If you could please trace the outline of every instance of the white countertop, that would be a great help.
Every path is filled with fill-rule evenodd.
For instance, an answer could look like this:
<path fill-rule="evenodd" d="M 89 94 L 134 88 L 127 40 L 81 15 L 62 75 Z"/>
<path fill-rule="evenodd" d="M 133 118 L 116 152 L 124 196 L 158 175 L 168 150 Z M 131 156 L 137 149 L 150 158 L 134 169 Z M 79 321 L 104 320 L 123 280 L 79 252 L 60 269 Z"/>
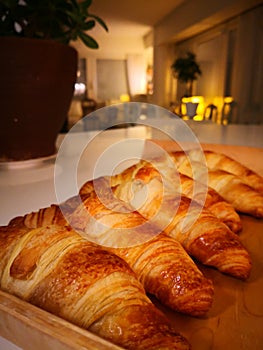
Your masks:
<path fill-rule="evenodd" d="M 263 148 L 263 125 L 248 125 L 232 124 L 226 125 L 216 124 L 208 121 L 197 121 L 189 120 L 185 122 L 191 129 L 196 136 L 200 143 L 222 144 L 229 145 L 233 145 Z M 153 138 L 160 138 L 157 131 L 153 131 Z"/>
<path fill-rule="evenodd" d="M 189 121 L 187 122 L 201 143 L 221 144 L 230 145 L 244 146 L 255 147 L 263 148 L 263 125 L 246 125 L 230 124 L 225 126 L 212 123 Z"/>
<path fill-rule="evenodd" d="M 166 125 L 162 121 L 155 124 L 154 128 L 147 126 L 140 126 L 97 132 L 72 132 L 66 135 L 60 135 L 58 139 L 58 146 L 65 139 L 62 149 L 59 154 L 59 161 L 54 155 L 36 165 L 33 161 L 11 163 L 10 167 L 0 163 L 0 194 L 2 202 L 0 217 L 0 225 L 5 225 L 12 217 L 24 214 L 63 200 L 76 194 L 77 186 L 64 185 L 64 195 L 60 190 L 56 192 L 54 181 L 54 170 L 59 178 L 59 171 L 63 172 L 62 181 L 70 181 L 69 177 L 74 177 L 73 163 L 77 168 L 77 182 L 81 185 L 84 180 L 102 175 L 111 174 L 118 162 L 123 164 L 119 166 L 126 167 L 142 156 L 145 138 L 162 139 L 174 138 L 179 143 L 189 142 L 191 144 L 195 142 L 246 146 L 263 148 L 263 125 L 233 125 L 223 126 L 214 124 L 195 122 L 191 121 L 186 123 L 182 122 L 172 130 L 173 120 Z M 57 181 L 57 187 L 61 187 L 60 181 Z"/>
<path fill-rule="evenodd" d="M 63 144 L 59 150 L 58 157 L 54 156 L 40 162 L 26 162 L 10 164 L 0 164 L 0 194 L 1 200 L 0 225 L 6 225 L 13 217 L 24 214 L 63 200 L 74 194 L 77 188 L 83 181 L 96 176 L 108 174 L 126 167 L 135 162 L 141 157 L 144 149 L 144 142 L 145 138 L 164 139 L 169 137 L 178 138 L 178 142 L 188 142 L 190 136 L 190 142 L 196 142 L 217 144 L 236 145 L 263 148 L 263 125 L 229 125 L 225 126 L 202 122 L 189 121 L 174 128 L 172 119 L 168 123 L 162 120 L 156 122 L 153 129 L 149 126 L 139 126 L 121 129 L 113 129 L 99 134 L 95 132 L 84 132 L 77 128 L 68 135 L 60 135 L 58 139 L 58 145 Z M 17 350 L 16 346 L 0 337 L 0 350 Z"/>

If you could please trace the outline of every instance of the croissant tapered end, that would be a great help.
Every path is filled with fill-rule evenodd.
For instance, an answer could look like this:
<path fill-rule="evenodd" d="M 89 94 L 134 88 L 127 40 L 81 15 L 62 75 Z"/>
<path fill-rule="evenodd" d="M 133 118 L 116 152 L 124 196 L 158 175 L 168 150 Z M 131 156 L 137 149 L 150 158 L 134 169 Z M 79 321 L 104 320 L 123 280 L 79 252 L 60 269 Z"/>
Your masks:
<path fill-rule="evenodd" d="M 217 269 L 223 273 L 224 273 L 242 280 L 246 280 L 250 274 L 252 265 L 251 258 L 249 254 L 242 244 L 237 235 L 229 230 L 224 232 L 220 232 L 221 240 L 214 240 L 213 235 L 207 234 L 203 234 L 202 237 L 199 237 L 193 241 L 190 248 L 189 246 L 189 251 L 194 255 L 199 255 L 199 258 L 202 263 L 208 266 L 216 266 Z M 203 257 L 201 251 L 205 252 Z M 215 237 L 217 234 L 215 231 Z"/>
<path fill-rule="evenodd" d="M 163 304 L 178 312 L 194 316 L 200 316 L 206 314 L 211 307 L 213 302 L 214 288 L 212 282 L 204 276 L 193 261 L 182 247 L 180 243 L 162 233 L 154 239 L 138 247 L 132 249 L 122 253 L 131 260 L 131 258 L 135 261 L 131 265 L 140 277 L 146 290 L 151 294 L 155 295 Z"/>
<path fill-rule="evenodd" d="M 12 226 L 19 227 L 24 226 L 30 228 L 36 228 L 42 226 L 49 225 L 53 224 L 62 225 L 62 226 L 67 224 L 67 222 L 59 206 L 54 204 L 49 207 L 40 209 L 39 211 L 30 213 L 23 216 L 17 217 L 13 219 L 9 222 L 8 226 Z"/>
<path fill-rule="evenodd" d="M 224 170 L 230 173 L 238 176 L 247 184 L 263 195 L 263 177 L 251 169 L 232 158 L 224 154 L 206 150 L 204 152 L 208 168 L 212 170 L 213 169 L 219 169 Z"/>
<path fill-rule="evenodd" d="M 107 319 L 104 318 L 103 323 L 103 327 L 100 320 L 91 326 L 90 330 L 97 334 L 105 334 L 105 329 L 107 329 L 114 334 L 118 334 L 118 342 L 127 349 L 138 350 L 190 350 L 191 347 L 185 338 L 173 330 L 167 323 L 166 317 L 161 313 L 156 312 L 156 309 L 153 305 L 152 308 L 144 306 L 136 307 L 138 306 L 131 306 L 119 312 L 116 312 Z M 108 339 L 116 343 L 116 339 L 112 339 L 109 337 Z M 141 326 L 145 324 L 145 328 Z M 127 328 L 130 331 L 127 333 Z"/>
<path fill-rule="evenodd" d="M 263 196 L 260 189 L 257 184 L 263 183 L 263 177 L 226 156 L 211 152 L 205 152 L 208 169 L 208 185 L 214 189 L 223 199 L 231 204 L 237 212 L 245 214 L 251 215 L 257 218 L 263 218 Z M 204 164 L 201 164 L 199 160 L 200 152 L 189 151 L 190 159 L 182 152 L 176 152 L 172 153 L 172 157 L 179 171 L 191 177 L 192 177 L 194 171 L 202 183 L 203 180 L 202 175 L 204 168 Z"/>
<path fill-rule="evenodd" d="M 219 219 L 229 227 L 233 232 L 237 233 L 242 230 L 242 225 L 240 217 L 232 205 L 223 199 L 214 189 L 210 187 L 195 181 L 190 177 L 181 173 L 180 174 L 180 183 L 182 191 L 182 194 L 196 201 L 210 211 Z M 173 180 L 176 182 L 176 179 Z"/>
<path fill-rule="evenodd" d="M 246 214 L 251 215 L 257 218 L 263 218 L 263 196 L 257 191 L 245 183 L 237 176 L 229 173 L 223 170 L 210 170 L 209 173 L 209 185 L 212 187 L 227 201 L 239 212 Z"/>
<path fill-rule="evenodd" d="M 165 294 L 163 290 L 156 294 L 159 299 L 164 305 L 168 305 L 170 307 L 174 305 L 174 310 L 183 313 L 193 316 L 203 316 L 211 309 L 213 301 L 214 289 L 212 281 L 206 278 L 201 274 L 198 277 L 196 271 L 189 269 L 185 271 L 185 275 L 183 271 L 179 271 L 175 276 L 174 274 L 174 279 L 178 279 L 176 284 L 175 282 Z M 166 277 L 169 275 L 169 271 L 167 271 L 167 275 L 162 278 L 170 278 L 172 281 L 172 276 Z"/>
<path fill-rule="evenodd" d="M 220 201 L 214 203 L 208 207 L 206 208 L 209 210 L 219 219 L 227 226 L 228 226 L 231 231 L 235 233 L 238 233 L 242 231 L 242 224 L 241 219 L 237 212 L 236 212 L 231 204 L 226 202 L 227 201 Z"/>

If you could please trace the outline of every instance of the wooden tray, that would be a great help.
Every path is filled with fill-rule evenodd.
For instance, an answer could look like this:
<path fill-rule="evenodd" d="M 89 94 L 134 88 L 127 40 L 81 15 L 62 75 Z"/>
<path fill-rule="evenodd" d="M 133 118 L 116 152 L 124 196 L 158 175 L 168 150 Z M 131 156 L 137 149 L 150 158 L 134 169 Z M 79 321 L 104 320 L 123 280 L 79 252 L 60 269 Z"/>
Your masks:
<path fill-rule="evenodd" d="M 240 238 L 252 256 L 252 272 L 248 281 L 243 282 L 222 274 L 211 268 L 200 267 L 206 276 L 212 279 L 215 287 L 214 302 L 212 308 L 204 318 L 195 318 L 178 314 L 161 305 L 153 298 L 154 303 L 165 312 L 180 333 L 186 336 L 192 345 L 192 350 L 263 350 L 263 300 L 262 296 L 263 286 L 263 220 L 259 220 L 246 216 L 242 216 L 243 230 L 240 234 Z M 32 350 L 61 349 L 95 349 L 121 349 L 109 343 L 88 332 L 77 327 L 61 319 L 20 300 L 15 297 L 0 291 L 0 335 L 11 341 L 24 349 Z M 203 145 L 204 148 L 226 153 L 259 173 L 263 176 L 263 149 L 246 147 L 215 145 Z M 162 141 L 157 143 L 168 150 L 176 149 L 176 145 L 171 142 Z"/>
<path fill-rule="evenodd" d="M 121 348 L 110 343 L 93 334 L 74 325 L 60 318 L 19 299 L 0 290 L 0 335 L 24 349 L 33 350 L 78 350 L 82 349 L 93 350 L 108 350 L 112 349 L 117 350 Z"/>
<path fill-rule="evenodd" d="M 180 332 L 188 338 L 194 350 L 263 350 L 263 344 L 263 247 L 263 220 L 259 220 L 248 216 L 242 215 L 243 230 L 240 234 L 241 240 L 251 255 L 252 261 L 252 270 L 250 278 L 245 282 L 240 281 L 222 274 L 211 268 L 206 268 L 199 265 L 200 268 L 206 276 L 212 279 L 215 289 L 215 294 L 212 308 L 205 318 L 195 318 L 177 314 L 155 302 L 169 317 L 178 330 Z M 257 148 L 238 146 L 203 144 L 202 148 L 226 154 L 239 161 L 263 176 L 263 148 Z M 157 141 L 155 142 L 169 151 L 176 150 L 178 147 L 174 142 L 166 141 Z"/>

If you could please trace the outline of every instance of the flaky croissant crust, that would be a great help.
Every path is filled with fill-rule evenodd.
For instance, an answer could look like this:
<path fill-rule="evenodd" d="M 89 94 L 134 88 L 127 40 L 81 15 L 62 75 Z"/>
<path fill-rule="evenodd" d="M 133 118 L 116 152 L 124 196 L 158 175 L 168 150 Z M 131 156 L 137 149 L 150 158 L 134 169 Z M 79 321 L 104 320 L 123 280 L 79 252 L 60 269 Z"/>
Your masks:
<path fill-rule="evenodd" d="M 151 302 L 128 264 L 114 254 L 86 240 L 70 228 L 65 226 L 50 225 L 33 229 L 22 227 L 1 227 L 0 232 L 0 285 L 2 289 L 16 295 L 29 302 L 93 332 L 106 339 L 127 349 L 190 349 L 187 341 L 173 330 L 166 318 Z"/>
<path fill-rule="evenodd" d="M 159 229 L 147 222 L 145 218 L 124 203 L 116 199 L 113 192 L 107 187 L 100 186 L 100 192 L 99 196 L 92 190 L 93 184 L 88 184 L 91 193 L 85 195 L 82 204 L 77 206 L 67 220 L 88 239 L 95 240 L 99 244 L 107 244 L 111 246 L 116 242 L 116 246 L 124 242 L 125 248 L 107 248 L 127 262 L 148 292 L 155 295 L 162 303 L 177 311 L 196 316 L 202 315 L 210 309 L 213 299 L 213 286 L 210 280 L 206 279 L 183 248 L 180 243 L 164 234 Z M 43 209 L 38 212 L 29 214 L 20 219 L 20 223 L 35 225 L 41 224 L 41 220 L 46 224 L 59 220 L 61 222 L 61 211 L 52 207 Z M 134 238 L 132 246 L 128 246 Z M 125 238 L 131 233 L 130 239 Z M 134 245 L 138 241 L 143 243 Z M 104 223 L 103 227 L 97 224 Z M 59 212 L 59 218 L 55 217 Z M 15 225 L 16 220 L 12 220 Z"/>
<path fill-rule="evenodd" d="M 131 192 L 136 198 L 136 193 L 140 192 L 142 182 L 146 186 L 148 195 L 137 210 L 144 216 L 158 225 L 170 236 L 181 243 L 188 253 L 204 264 L 216 267 L 223 272 L 242 279 L 248 278 L 251 268 L 251 260 L 248 253 L 237 236 L 231 232 L 229 228 L 213 215 L 210 211 L 206 210 L 199 206 L 197 202 L 192 201 L 183 195 L 174 193 L 170 194 L 162 190 L 163 186 L 162 177 L 155 167 L 145 161 L 136 168 L 136 165 L 130 168 L 131 173 L 127 168 L 124 173 L 124 180 L 121 173 L 111 179 L 116 188 L 115 193 L 117 197 L 129 203 L 131 196 Z M 90 190 L 91 184 L 87 183 L 82 186 L 80 192 L 82 196 Z M 101 183 L 107 180 L 97 179 Z"/>
<path fill-rule="evenodd" d="M 218 169 L 211 167 L 208 172 L 208 184 L 217 192 L 239 212 L 245 214 L 247 214 L 259 218 L 263 218 L 263 197 L 262 193 L 253 187 L 251 187 L 252 183 L 248 184 L 244 178 L 222 169 Z M 193 171 L 202 173 L 203 169 L 203 165 L 196 160 L 190 161 L 188 155 L 181 152 L 175 152 L 172 157 L 180 172 L 191 177 Z M 190 152 L 190 156 L 195 160 L 195 153 Z M 240 164 L 235 161 L 234 164 Z M 202 176 L 200 176 L 201 182 L 202 180 Z"/>

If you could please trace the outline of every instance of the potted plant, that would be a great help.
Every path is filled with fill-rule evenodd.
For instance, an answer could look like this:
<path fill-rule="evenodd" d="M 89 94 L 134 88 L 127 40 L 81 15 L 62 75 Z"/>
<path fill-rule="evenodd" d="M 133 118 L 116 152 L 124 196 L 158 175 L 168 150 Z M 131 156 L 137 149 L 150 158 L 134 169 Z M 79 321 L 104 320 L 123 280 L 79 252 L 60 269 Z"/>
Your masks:
<path fill-rule="evenodd" d="M 0 140 L 0 161 L 4 162 L 31 159 L 50 156 L 56 152 L 55 145 L 57 136 L 65 121 L 73 94 L 77 70 L 77 52 L 69 43 L 79 39 L 88 47 L 94 49 L 98 48 L 98 44 L 94 38 L 87 33 L 98 23 L 106 30 L 109 30 L 103 20 L 97 16 L 89 13 L 89 8 L 93 0 L 85 0 L 81 2 L 76 0 L 2 0 L 0 4 L 0 43 L 1 47 L 0 64 L 0 74 L 1 78 L 0 93 L 1 117 Z"/>
<path fill-rule="evenodd" d="M 185 56 L 177 58 L 171 66 L 174 77 L 180 81 L 181 82 L 186 84 L 186 92 L 185 97 L 191 97 L 193 93 L 193 82 L 199 77 L 197 76 L 202 74 L 202 73 L 198 63 L 196 61 L 196 56 L 195 54 L 191 52 L 187 52 Z"/>
<path fill-rule="evenodd" d="M 198 76 L 202 74 L 201 70 L 198 63 L 196 61 L 196 55 L 189 51 L 185 56 L 177 58 L 171 66 L 172 72 L 175 78 L 186 85 L 186 90 L 185 94 L 182 98 L 182 100 L 186 101 L 186 105 L 187 113 L 186 111 L 187 116 L 192 117 L 196 114 L 196 111 L 198 106 L 198 102 L 190 101 L 193 94 L 193 84 L 195 80 L 197 80 Z"/>

